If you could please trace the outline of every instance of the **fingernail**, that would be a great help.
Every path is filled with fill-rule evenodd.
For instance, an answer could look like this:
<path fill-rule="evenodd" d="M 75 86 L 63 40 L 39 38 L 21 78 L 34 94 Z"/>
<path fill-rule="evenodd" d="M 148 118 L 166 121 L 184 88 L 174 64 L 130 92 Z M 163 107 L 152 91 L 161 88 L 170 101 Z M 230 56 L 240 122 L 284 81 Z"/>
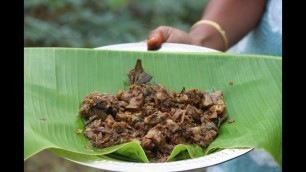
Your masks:
<path fill-rule="evenodd" d="M 158 38 L 156 37 L 158 36 L 154 35 L 150 37 L 149 40 L 150 41 L 156 40 Z"/>

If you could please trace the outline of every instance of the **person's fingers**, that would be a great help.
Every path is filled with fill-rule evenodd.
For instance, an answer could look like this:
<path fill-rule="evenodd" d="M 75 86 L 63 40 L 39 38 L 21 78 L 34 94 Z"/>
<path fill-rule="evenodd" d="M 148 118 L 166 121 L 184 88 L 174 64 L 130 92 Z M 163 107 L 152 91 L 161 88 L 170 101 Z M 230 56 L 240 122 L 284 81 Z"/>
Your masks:
<path fill-rule="evenodd" d="M 195 45 L 199 44 L 195 42 L 194 41 L 191 36 L 187 33 L 183 31 L 172 27 L 164 26 L 159 26 L 159 27 L 152 31 L 148 36 L 147 42 L 147 46 L 148 50 L 156 50 L 160 48 L 161 44 L 166 42 L 169 43 L 173 43 L 192 44 L 197 44 Z"/>
<path fill-rule="evenodd" d="M 146 40 L 140 41 L 148 44 L 147 45 L 148 50 L 155 50 L 159 49 L 162 43 L 166 42 L 167 38 L 168 38 L 172 28 L 167 26 L 159 26 L 159 27 L 150 32 Z"/>
<path fill-rule="evenodd" d="M 171 32 L 171 28 L 166 26 L 160 26 L 154 30 L 148 35 L 147 44 L 148 50 L 154 50 L 159 49 L 162 43 L 166 42 L 166 41 L 169 36 Z"/>

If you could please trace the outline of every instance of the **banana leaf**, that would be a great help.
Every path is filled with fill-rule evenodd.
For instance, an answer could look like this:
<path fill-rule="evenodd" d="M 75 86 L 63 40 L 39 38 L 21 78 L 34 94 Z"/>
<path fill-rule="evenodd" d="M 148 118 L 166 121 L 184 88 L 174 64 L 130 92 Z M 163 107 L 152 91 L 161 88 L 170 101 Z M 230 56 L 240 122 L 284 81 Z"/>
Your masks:
<path fill-rule="evenodd" d="M 281 57 L 239 54 L 217 53 L 184 53 L 162 52 L 117 51 L 74 48 L 24 48 L 24 160 L 45 149 L 49 150 L 63 157 L 77 156 L 80 161 L 88 159 L 111 159 L 115 161 L 126 161 L 149 162 L 140 144 L 136 142 L 132 142 L 101 149 L 92 148 L 83 135 L 84 127 L 84 122 L 77 114 L 79 105 L 85 96 L 91 92 L 96 91 L 103 93 L 114 93 L 127 87 L 128 83 L 127 72 L 133 68 L 137 59 L 141 59 L 145 70 L 153 76 L 153 82 L 159 83 L 172 90 L 180 91 L 184 85 L 188 90 L 194 88 L 205 90 L 212 88 L 223 90 L 223 94 L 229 118 L 236 121 L 232 123 L 225 123 L 221 126 L 219 136 L 205 150 L 195 145 L 178 145 L 173 151 L 168 161 L 204 156 L 216 150 L 227 148 L 255 148 L 264 150 L 271 154 L 281 166 L 282 156 L 282 63 Z"/>

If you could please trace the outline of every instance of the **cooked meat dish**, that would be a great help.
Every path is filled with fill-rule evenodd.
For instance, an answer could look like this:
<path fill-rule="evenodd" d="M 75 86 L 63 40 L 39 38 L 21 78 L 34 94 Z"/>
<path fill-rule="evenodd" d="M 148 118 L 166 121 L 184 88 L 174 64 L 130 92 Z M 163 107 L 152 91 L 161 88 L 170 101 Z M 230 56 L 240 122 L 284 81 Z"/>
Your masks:
<path fill-rule="evenodd" d="M 220 125 L 226 120 L 227 116 L 225 112 L 225 104 L 223 99 L 221 90 L 210 93 L 196 89 L 186 90 L 184 88 L 179 92 L 172 91 L 161 85 L 148 83 L 152 77 L 143 70 L 140 59 L 138 60 L 135 69 L 131 70 L 128 75 L 131 83 L 130 87 L 126 90 L 119 90 L 116 95 L 110 94 L 101 94 L 94 92 L 87 95 L 80 106 L 79 113 L 86 121 L 84 134 L 92 146 L 98 148 L 103 148 L 133 141 L 139 142 L 151 162 L 162 162 L 166 161 L 175 146 L 179 144 L 196 144 L 203 148 L 208 146 L 218 135 Z"/>

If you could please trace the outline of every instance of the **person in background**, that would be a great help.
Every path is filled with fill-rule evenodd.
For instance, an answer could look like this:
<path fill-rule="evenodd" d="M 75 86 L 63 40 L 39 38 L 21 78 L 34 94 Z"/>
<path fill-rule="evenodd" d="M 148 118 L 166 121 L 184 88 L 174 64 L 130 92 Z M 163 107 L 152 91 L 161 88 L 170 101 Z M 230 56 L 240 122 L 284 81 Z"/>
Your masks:
<path fill-rule="evenodd" d="M 225 52 L 252 54 L 260 54 L 265 55 L 282 56 L 282 0 L 210 0 L 203 13 L 201 20 L 192 25 L 188 33 L 173 27 L 165 26 L 160 26 L 149 33 L 146 41 L 148 50 L 157 50 L 164 43 L 178 43 L 202 46 Z M 249 153 L 224 163 L 205 169 L 210 172 L 217 172 L 246 171 L 250 172 L 257 171 L 265 172 L 266 171 L 281 171 L 280 166 L 276 163 L 272 157 L 265 152 L 257 150 L 254 150 Z"/>
<path fill-rule="evenodd" d="M 208 3 L 200 20 L 193 25 L 188 33 L 173 27 L 165 26 L 160 26 L 152 31 L 148 36 L 147 41 L 148 50 L 156 50 L 164 43 L 178 43 L 196 45 L 223 51 L 250 54 L 260 54 L 267 55 L 282 56 L 282 0 L 277 0 L 211 0 Z"/>

